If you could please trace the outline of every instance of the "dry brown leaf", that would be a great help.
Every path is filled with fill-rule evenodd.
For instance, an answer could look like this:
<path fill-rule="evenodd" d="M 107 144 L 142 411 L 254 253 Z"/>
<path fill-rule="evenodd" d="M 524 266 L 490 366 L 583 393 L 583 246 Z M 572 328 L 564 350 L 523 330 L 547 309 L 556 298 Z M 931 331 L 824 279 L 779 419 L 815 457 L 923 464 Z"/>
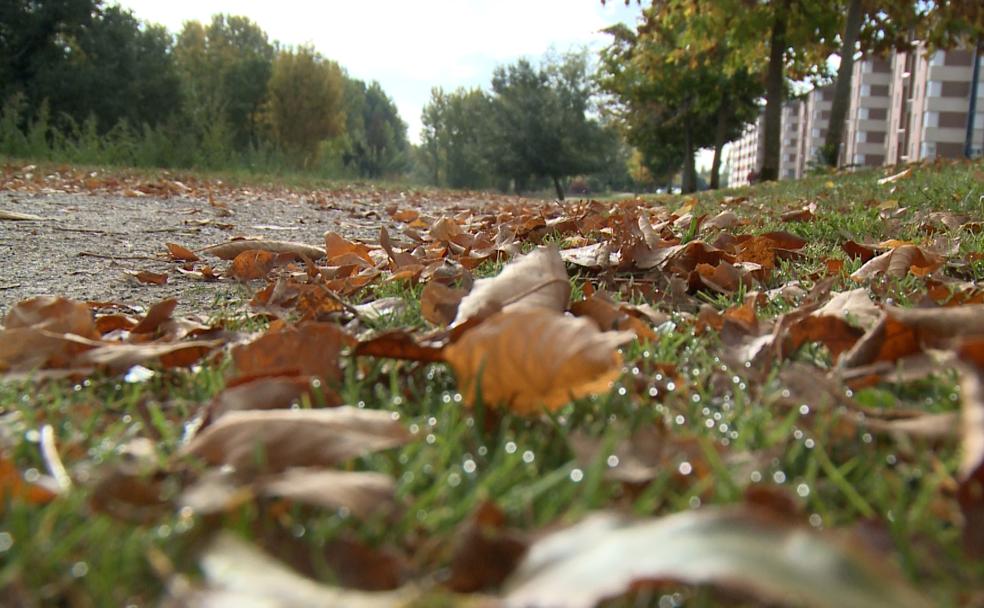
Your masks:
<path fill-rule="evenodd" d="M 534 543 L 516 573 L 507 581 L 505 604 L 510 607 L 563 606 L 570 608 L 590 608 L 652 583 L 709 584 L 742 591 L 763 603 L 811 606 L 815 608 L 883 608 L 924 608 L 931 604 L 909 585 L 884 560 L 854 547 L 848 548 L 830 538 L 792 524 L 787 520 L 749 509 L 706 508 L 632 523 L 612 514 L 598 514 L 570 528 L 551 534 Z"/>
<path fill-rule="evenodd" d="M 456 539 L 451 562 L 451 574 L 446 586 L 457 593 L 472 593 L 500 585 L 513 571 L 527 549 L 528 543 L 522 535 L 506 527 L 505 515 L 494 503 L 486 502 L 479 505 L 470 518 L 455 535 Z"/>
<path fill-rule="evenodd" d="M 264 278 L 275 268 L 291 262 L 295 257 L 293 253 L 276 253 L 264 250 L 247 250 L 237 255 L 225 274 L 240 281 L 246 281 Z"/>
<path fill-rule="evenodd" d="M 39 296 L 19 302 L 10 308 L 4 319 L 3 324 L 6 329 L 27 328 L 44 329 L 53 333 L 73 334 L 86 338 L 97 339 L 100 335 L 94 324 L 89 306 L 84 303 L 53 296 Z"/>
<path fill-rule="evenodd" d="M 341 256 L 346 255 L 354 255 L 366 262 L 370 265 L 374 265 L 374 261 L 371 255 L 371 251 L 369 247 L 363 244 L 350 241 L 338 234 L 330 231 L 324 234 L 326 257 L 330 266 L 338 266 L 339 264 L 331 262 Z"/>
<path fill-rule="evenodd" d="M 231 353 L 236 371 L 240 375 L 313 375 L 328 380 L 338 380 L 341 375 L 338 358 L 343 347 L 355 345 L 355 340 L 336 325 L 322 322 L 308 321 L 298 325 L 272 329 L 249 343 L 234 347 Z"/>
<path fill-rule="evenodd" d="M 168 275 L 165 273 L 158 273 L 144 270 L 144 271 L 135 272 L 132 276 L 141 283 L 155 285 L 163 285 L 167 283 L 168 279 Z"/>
<path fill-rule="evenodd" d="M 51 483 L 29 482 L 25 480 L 15 466 L 4 453 L 0 452 L 0 515 L 2 515 L 7 501 L 22 502 L 38 505 L 47 503 L 55 499 L 58 493 L 53 479 Z"/>
<path fill-rule="evenodd" d="M 617 266 L 619 262 L 619 257 L 617 253 L 613 251 L 611 246 L 607 241 L 564 250 L 560 251 L 561 258 L 565 262 L 592 269 L 598 269 L 611 268 Z"/>
<path fill-rule="evenodd" d="M 725 210 L 702 224 L 702 229 L 714 229 L 725 230 L 730 229 L 737 225 L 739 221 L 738 217 L 733 211 Z"/>
<path fill-rule="evenodd" d="M 445 359 L 453 368 L 465 401 L 473 406 L 478 398 L 490 406 L 504 405 L 518 414 L 535 414 L 543 409 L 554 410 L 574 399 L 608 390 L 612 382 L 621 373 L 621 357 L 615 348 L 635 337 L 631 332 L 600 332 L 592 321 L 568 317 L 545 308 L 524 308 L 496 314 L 466 333 L 456 342 L 445 349 Z"/>
<path fill-rule="evenodd" d="M 692 479 L 702 479 L 713 472 L 699 442 L 694 437 L 683 437 L 660 426 L 645 426 L 609 448 L 603 438 L 593 437 L 583 433 L 573 433 L 568 439 L 578 464 L 587 471 L 601 459 L 606 460 L 605 478 L 628 484 L 640 485 L 648 483 L 668 472 L 675 474 L 679 473 L 681 464 L 686 463 L 686 475 L 693 475 Z M 611 453 L 616 456 L 617 466 L 608 466 L 608 457 Z"/>
<path fill-rule="evenodd" d="M 420 306 L 423 318 L 429 322 L 441 326 L 448 326 L 453 322 L 457 314 L 458 307 L 461 301 L 467 294 L 467 290 L 449 287 L 436 281 L 431 281 L 426 284 L 421 294 Z"/>
<path fill-rule="evenodd" d="M 168 298 L 152 306 L 136 326 L 131 329 L 131 333 L 138 334 L 151 334 L 156 333 L 161 326 L 172 318 L 172 315 L 177 306 L 178 302 L 176 298 Z"/>
<path fill-rule="evenodd" d="M 657 336 L 648 323 L 635 316 L 631 315 L 611 300 L 609 296 L 602 292 L 597 292 L 590 297 L 572 304 L 571 311 L 575 316 L 591 318 L 601 331 L 633 331 L 640 340 L 656 342 Z"/>
<path fill-rule="evenodd" d="M 540 248 L 505 266 L 497 276 L 476 281 L 472 291 L 460 301 L 454 325 L 460 325 L 471 318 L 485 318 L 501 310 L 516 310 L 533 307 L 544 308 L 560 312 L 566 310 L 570 296 L 571 289 L 566 269 L 558 251 L 553 248 Z"/>
<path fill-rule="evenodd" d="M 924 276 L 938 269 L 943 263 L 943 258 L 935 254 L 929 253 L 914 245 L 902 245 L 874 257 L 849 276 L 854 280 L 859 282 L 883 274 L 887 277 L 894 278 L 902 278 L 911 273 L 920 276 Z"/>
<path fill-rule="evenodd" d="M 854 327 L 841 317 L 826 315 L 817 316 L 809 315 L 795 322 L 786 329 L 783 345 L 783 355 L 792 356 L 803 345 L 810 342 L 819 342 L 827 347 L 833 359 L 837 361 L 842 353 L 852 348 L 864 333 L 862 329 Z"/>
<path fill-rule="evenodd" d="M 202 340 L 172 343 L 114 344 L 102 345 L 79 354 L 73 362 L 76 367 L 96 366 L 105 368 L 111 372 L 121 372 L 139 364 L 143 364 L 149 361 L 155 362 L 166 368 L 188 367 L 196 363 L 213 351 L 224 344 L 225 340 Z"/>
<path fill-rule="evenodd" d="M 101 336 L 87 304 L 59 297 L 41 296 L 19 302 L 10 309 L 4 319 L 5 330 L 0 331 L 0 372 L 25 372 L 43 368 L 63 368 L 69 366 L 77 354 L 99 345 L 95 340 Z"/>
<path fill-rule="evenodd" d="M 857 344 L 840 360 L 840 367 L 851 368 L 883 361 L 894 363 L 903 358 L 920 353 L 929 348 L 947 348 L 955 337 L 963 336 L 984 335 L 984 305 L 968 305 L 934 309 L 912 309 L 888 308 L 883 318 L 859 340 Z"/>
<path fill-rule="evenodd" d="M 275 472 L 294 467 L 317 467 L 332 466 L 365 454 L 402 445 L 413 438 L 399 421 L 395 420 L 389 412 L 342 406 L 337 408 L 313 410 L 265 410 L 229 412 L 196 436 L 182 451 L 182 455 L 199 458 L 214 466 L 230 465 L 240 471 L 256 471 Z"/>
<path fill-rule="evenodd" d="M 332 391 L 323 385 L 318 390 L 311 385 L 314 378 L 307 376 L 276 376 L 255 378 L 248 377 L 228 386 L 213 398 L 208 407 L 208 419 L 214 420 L 229 412 L 265 409 L 287 409 L 295 405 L 300 405 L 305 397 L 312 406 L 326 405 L 331 406 L 340 405 L 342 400 Z"/>
<path fill-rule="evenodd" d="M 398 359 L 422 362 L 440 362 L 444 360 L 444 343 L 434 344 L 419 340 L 411 334 L 403 330 L 391 330 L 358 343 L 353 352 L 356 356 L 367 356 Z"/>
<path fill-rule="evenodd" d="M 252 239 L 239 239 L 205 248 L 200 252 L 227 260 L 233 260 L 243 252 L 254 250 L 261 250 L 279 254 L 284 253 L 292 254 L 295 258 L 300 259 L 304 257 L 314 260 L 325 257 L 325 251 L 320 248 L 302 243 L 287 241 Z"/>
<path fill-rule="evenodd" d="M 169 242 L 165 243 L 172 261 L 192 262 L 199 261 L 200 259 L 193 251 L 179 244 Z"/>

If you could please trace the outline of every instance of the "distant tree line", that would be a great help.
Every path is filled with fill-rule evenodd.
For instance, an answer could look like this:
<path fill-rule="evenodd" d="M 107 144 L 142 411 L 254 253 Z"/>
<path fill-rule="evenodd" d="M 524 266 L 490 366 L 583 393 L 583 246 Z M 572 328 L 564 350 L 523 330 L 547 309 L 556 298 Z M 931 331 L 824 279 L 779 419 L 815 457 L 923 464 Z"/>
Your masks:
<path fill-rule="evenodd" d="M 582 52 L 546 56 L 538 66 L 526 59 L 496 69 L 488 91 L 479 88 L 445 91 L 436 87 L 422 113 L 423 131 L 419 155 L 429 180 L 436 185 L 458 188 L 496 188 L 521 192 L 551 187 L 561 200 L 569 187 L 577 193 L 633 189 L 636 185 L 629 171 L 630 150 L 623 142 L 618 131 L 594 108 L 595 92 L 586 54 Z"/>
<path fill-rule="evenodd" d="M 0 5 L 0 153 L 71 160 L 157 166 L 223 168 L 239 166 L 262 169 L 293 168 L 372 178 L 405 172 L 411 157 L 405 126 L 394 104 L 377 82 L 367 83 L 349 76 L 338 64 L 321 56 L 310 46 L 290 47 L 270 41 L 265 31 L 245 17 L 216 15 L 208 25 L 190 20 L 176 36 L 160 26 L 139 21 L 129 10 L 103 4 L 101 0 L 5 0 Z"/>
<path fill-rule="evenodd" d="M 657 180 L 682 170 L 684 191 L 696 189 L 693 159 L 696 149 L 712 146 L 716 155 L 709 182 L 716 187 L 722 144 L 738 135 L 744 125 L 759 115 L 761 98 L 765 99 L 764 118 L 765 155 L 759 178 L 771 181 L 779 176 L 781 103 L 788 97 L 792 81 L 835 82 L 835 93 L 821 162 L 832 167 L 837 164 L 849 101 L 853 63 L 858 55 L 911 49 L 915 41 L 925 42 L 930 50 L 980 45 L 984 31 L 984 8 L 980 0 L 889 1 L 853 0 L 653 0 L 648 3 L 636 0 L 644 8 L 641 21 L 636 29 L 620 26 L 611 28 L 612 42 L 602 53 L 601 85 L 615 100 L 614 110 L 625 137 L 641 154 L 643 167 Z M 835 76 L 828 66 L 828 58 L 835 54 L 841 59 Z"/>

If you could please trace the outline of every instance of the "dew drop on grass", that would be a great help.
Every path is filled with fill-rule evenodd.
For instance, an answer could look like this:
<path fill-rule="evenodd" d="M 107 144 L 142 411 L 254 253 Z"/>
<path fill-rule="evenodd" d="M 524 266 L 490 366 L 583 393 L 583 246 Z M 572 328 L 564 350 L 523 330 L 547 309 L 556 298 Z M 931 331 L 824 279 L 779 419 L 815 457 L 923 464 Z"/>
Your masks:
<path fill-rule="evenodd" d="M 427 444 L 432 445 L 436 443 L 436 436 L 432 433 L 430 433 L 426 435 L 425 440 Z"/>
<path fill-rule="evenodd" d="M 306 529 L 303 525 L 299 524 L 293 524 L 291 531 L 292 535 L 296 538 L 301 538 L 306 534 Z"/>
<path fill-rule="evenodd" d="M 427 425 L 431 427 L 433 427 L 437 425 L 437 421 L 436 417 L 429 417 L 427 421 Z"/>
<path fill-rule="evenodd" d="M 807 438 L 804 442 L 804 446 L 808 449 L 812 449 L 815 445 L 815 441 L 811 438 Z"/>
<path fill-rule="evenodd" d="M 406 484 L 410 484 L 414 481 L 415 477 L 414 473 L 410 471 L 406 471 L 401 477 L 402 483 Z"/>
<path fill-rule="evenodd" d="M 802 431 L 799 429 L 795 429 L 793 432 L 793 437 L 798 440 L 802 439 L 804 435 Z"/>
<path fill-rule="evenodd" d="M 727 434 L 729 430 L 729 427 L 727 423 L 721 423 L 718 428 L 719 432 L 723 434 Z"/>
<path fill-rule="evenodd" d="M 696 496 L 692 496 L 689 500 L 689 504 L 690 508 L 694 509 L 698 509 L 701 505 L 701 500 L 700 498 Z"/>
<path fill-rule="evenodd" d="M 87 563 L 83 561 L 79 561 L 74 564 L 71 568 L 71 572 L 72 576 L 76 578 L 80 578 L 84 577 L 88 574 L 89 568 Z"/>
<path fill-rule="evenodd" d="M 862 440 L 863 442 L 868 444 L 872 443 L 873 439 L 873 436 L 869 433 L 865 432 L 862 436 Z"/>
<path fill-rule="evenodd" d="M 157 528 L 156 533 L 159 538 L 164 539 L 169 538 L 172 533 L 172 528 L 166 524 L 162 524 Z"/>
<path fill-rule="evenodd" d="M 753 483 L 757 483 L 761 482 L 762 478 L 762 474 L 758 471 L 752 471 L 750 474 L 750 479 Z"/>
<path fill-rule="evenodd" d="M 485 446 L 480 446 L 477 450 L 479 456 L 486 456 L 488 452 L 488 448 Z"/>
<path fill-rule="evenodd" d="M 529 464 L 533 463 L 535 459 L 535 455 L 533 451 L 527 450 L 522 454 L 522 459 L 525 463 Z"/>
<path fill-rule="evenodd" d="M 403 401 L 402 397 L 398 395 L 397 395 L 393 397 L 391 401 L 393 405 L 398 406 L 402 405 Z"/>
<path fill-rule="evenodd" d="M 671 392 L 675 390 L 676 386 L 674 382 L 671 381 L 666 384 L 666 390 Z"/>
<path fill-rule="evenodd" d="M 680 474 L 685 476 L 690 474 L 693 469 L 692 465 L 686 461 L 682 461 L 678 467 L 678 471 Z"/>
<path fill-rule="evenodd" d="M 409 426 L 409 430 L 411 434 L 415 434 L 419 433 L 420 429 L 419 424 L 418 426 L 415 422 Z"/>
<path fill-rule="evenodd" d="M 3 553 L 7 551 L 13 546 L 14 542 L 13 536 L 7 532 L 0 532 L 0 553 Z"/>
<path fill-rule="evenodd" d="M 620 461 L 617 455 L 612 454 L 608 456 L 606 462 L 608 467 L 613 468 L 618 466 Z"/>
<path fill-rule="evenodd" d="M 35 468 L 28 468 L 23 475 L 24 480 L 30 483 L 34 483 L 39 481 L 41 477 L 40 472 Z"/>
<path fill-rule="evenodd" d="M 656 387 L 650 387 L 648 392 L 649 396 L 654 398 L 658 395 L 659 391 Z"/>
<path fill-rule="evenodd" d="M 681 425 L 685 424 L 686 420 L 684 416 L 682 415 L 678 415 L 675 417 L 675 421 L 677 425 Z"/>
<path fill-rule="evenodd" d="M 774 482 L 778 484 L 783 484 L 786 480 L 786 474 L 782 471 L 775 471 L 772 476 Z"/>
<path fill-rule="evenodd" d="M 804 416 L 810 413 L 810 409 L 809 405 L 805 404 L 801 404 L 799 408 L 799 413 Z"/>
<path fill-rule="evenodd" d="M 695 393 L 691 398 L 692 402 L 696 404 L 700 402 L 701 401 L 701 397 L 700 395 Z"/>
<path fill-rule="evenodd" d="M 463 399 L 463 397 L 461 393 L 454 393 L 452 396 L 452 400 L 456 403 L 462 403 Z"/>
<path fill-rule="evenodd" d="M 584 474 L 582 470 L 578 468 L 571 469 L 571 471 L 569 476 L 572 482 L 577 483 L 581 482 L 584 478 Z"/>
<path fill-rule="evenodd" d="M 477 470 L 477 466 L 474 460 L 469 458 L 464 461 L 462 465 L 463 471 L 468 474 L 473 474 Z"/>
<path fill-rule="evenodd" d="M 888 465 L 893 466 L 897 464 L 897 458 L 894 454 L 891 454 L 887 455 L 885 460 Z"/>
<path fill-rule="evenodd" d="M 709 418 L 705 420 L 705 426 L 709 429 L 713 429 L 715 425 L 715 421 L 711 418 Z"/>
<path fill-rule="evenodd" d="M 447 481 L 449 486 L 453 488 L 459 486 L 461 482 L 461 478 L 459 474 L 455 473 L 449 473 Z"/>
<path fill-rule="evenodd" d="M 505 449 L 506 453 L 511 454 L 515 453 L 517 450 L 517 446 L 515 442 L 510 441 L 505 444 Z"/>
<path fill-rule="evenodd" d="M 317 378 L 311 380 L 311 387 L 315 389 L 317 389 L 321 388 L 322 384 L 321 380 Z"/>
<path fill-rule="evenodd" d="M 27 442 L 34 443 L 38 443 L 40 440 L 40 432 L 35 429 L 31 429 L 25 432 L 25 438 Z"/>
<path fill-rule="evenodd" d="M 444 404 L 448 404 L 451 403 L 452 398 L 450 394 L 446 393 L 444 393 L 441 398 L 441 399 Z"/>
<path fill-rule="evenodd" d="M 714 412 L 712 418 L 716 421 L 721 421 L 722 419 L 722 414 L 719 412 Z"/>
<path fill-rule="evenodd" d="M 812 527 L 816 528 L 820 528 L 823 524 L 822 518 L 819 514 L 815 513 L 809 516 L 809 522 Z"/>
<path fill-rule="evenodd" d="M 783 389 L 781 392 L 781 396 L 784 398 L 788 398 L 791 396 L 791 392 L 787 389 Z"/>

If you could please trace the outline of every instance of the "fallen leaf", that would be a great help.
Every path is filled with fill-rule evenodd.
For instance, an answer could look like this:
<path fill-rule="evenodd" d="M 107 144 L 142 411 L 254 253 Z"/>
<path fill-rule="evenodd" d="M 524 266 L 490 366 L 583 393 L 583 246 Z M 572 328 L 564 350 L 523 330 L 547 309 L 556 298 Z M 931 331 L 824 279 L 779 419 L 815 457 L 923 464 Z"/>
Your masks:
<path fill-rule="evenodd" d="M 182 456 L 199 458 L 214 466 L 229 465 L 240 471 L 278 472 L 294 467 L 332 466 L 365 454 L 402 445 L 413 439 L 399 421 L 393 419 L 389 412 L 342 406 L 336 408 L 312 410 L 264 410 L 229 412 L 192 439 L 181 451 Z"/>
<path fill-rule="evenodd" d="M 312 383 L 316 379 L 308 376 L 275 376 L 273 377 L 246 377 L 245 381 L 241 379 L 215 395 L 209 405 L 207 419 L 214 420 L 229 412 L 268 409 L 288 409 L 293 406 L 300 405 L 306 397 L 309 404 L 315 406 L 333 406 L 341 404 L 341 399 L 332 391 L 323 385 L 316 389 Z"/>
<path fill-rule="evenodd" d="M 260 550 L 228 532 L 221 532 L 202 553 L 200 565 L 207 588 L 198 590 L 179 585 L 173 586 L 174 600 L 180 606 L 201 606 L 211 608 L 267 607 L 272 608 L 296 608 L 316 606 L 336 606 L 348 608 L 395 608 L 410 604 L 418 594 L 413 588 L 403 588 L 391 591 L 366 592 L 324 585 L 302 576 Z"/>
<path fill-rule="evenodd" d="M 288 326 L 269 331 L 247 344 L 234 347 L 231 352 L 234 365 L 238 375 L 304 375 L 319 376 L 326 380 L 338 380 L 342 376 L 338 360 L 342 347 L 355 345 L 355 340 L 336 325 L 322 322 L 307 321 L 295 326 Z"/>
<path fill-rule="evenodd" d="M 167 242 L 169 243 L 165 243 L 172 260 L 176 261 L 191 262 L 199 261 L 200 259 L 193 251 L 179 244 Z"/>
<path fill-rule="evenodd" d="M 116 344 L 109 344 L 96 347 L 79 354 L 74 361 L 74 366 L 95 366 L 105 368 L 113 373 L 125 371 L 136 365 L 155 361 L 165 368 L 188 367 L 194 364 L 225 343 L 225 340 L 204 340 L 170 343 Z"/>
<path fill-rule="evenodd" d="M 874 326 L 880 319 L 882 315 L 881 309 L 873 303 L 865 288 L 859 288 L 843 292 L 831 292 L 831 299 L 822 307 L 810 314 L 816 317 L 829 316 L 839 318 L 853 325 L 867 330 Z"/>
<path fill-rule="evenodd" d="M 160 285 L 166 284 L 168 280 L 168 275 L 164 273 L 157 273 L 145 270 L 137 272 L 132 275 L 138 281 L 145 284 Z"/>
<path fill-rule="evenodd" d="M 353 353 L 358 356 L 367 356 L 398 359 L 422 362 L 439 362 L 444 361 L 444 344 L 437 345 L 419 341 L 412 335 L 403 330 L 391 330 L 359 342 L 354 349 Z"/>
<path fill-rule="evenodd" d="M 883 274 L 887 277 L 896 278 L 902 278 L 911 273 L 920 276 L 924 276 L 939 268 L 943 263 L 943 259 L 938 255 L 929 253 L 914 245 L 903 245 L 876 256 L 868 261 L 850 276 L 853 280 L 858 281 L 869 279 L 877 275 Z"/>
<path fill-rule="evenodd" d="M 34 482 L 29 482 L 24 479 L 13 463 L 8 459 L 6 455 L 0 452 L 0 515 L 2 515 L 7 501 L 24 502 L 36 505 L 45 504 L 55 499 L 58 494 L 54 480 L 50 480 L 50 483 Z"/>
<path fill-rule="evenodd" d="M 395 506 L 394 492 L 395 484 L 391 477 L 382 473 L 300 468 L 291 468 L 274 477 L 263 479 L 258 485 L 260 494 L 288 500 L 292 502 L 330 509 L 343 508 L 356 517 L 362 518 L 392 511 Z"/>
<path fill-rule="evenodd" d="M 0 220 L 21 221 L 44 221 L 46 218 L 37 215 L 0 209 Z"/>
<path fill-rule="evenodd" d="M 824 536 L 781 519 L 746 509 L 709 508 L 631 523 L 614 514 L 598 514 L 574 526 L 547 536 L 533 544 L 516 573 L 506 583 L 506 606 L 565 606 L 569 608 L 589 608 L 652 582 L 672 582 L 697 585 L 710 584 L 745 592 L 762 602 L 829 608 L 927 607 L 931 604 L 908 585 L 881 559 L 855 548 L 848 548 Z"/>
<path fill-rule="evenodd" d="M 632 331 L 641 340 L 654 342 L 658 339 L 656 334 L 650 326 L 643 320 L 624 311 L 603 292 L 597 292 L 590 297 L 572 304 L 571 311 L 575 316 L 591 318 L 601 331 Z"/>
<path fill-rule="evenodd" d="M 524 308 L 538 307 L 560 312 L 566 310 L 570 296 L 571 288 L 566 269 L 558 251 L 553 248 L 540 248 L 505 266 L 497 276 L 476 281 L 471 292 L 461 300 L 453 325 L 459 325 L 474 317 L 485 318 L 499 311 L 518 310 Z"/>
<path fill-rule="evenodd" d="M 493 502 L 483 502 L 455 535 L 450 577 L 446 584 L 449 589 L 459 593 L 472 593 L 500 585 L 513 571 L 527 550 L 528 543 L 522 535 L 506 527 L 505 515 Z"/>
<path fill-rule="evenodd" d="M 429 322 L 441 326 L 448 326 L 454 321 L 461 301 L 467 294 L 467 290 L 450 287 L 435 281 L 430 281 L 425 286 L 421 294 L 420 304 L 422 317 Z"/>
<path fill-rule="evenodd" d="M 274 253 L 288 253 L 299 259 L 305 257 L 314 260 L 325 257 L 325 251 L 321 248 L 297 242 L 254 239 L 241 239 L 207 247 L 200 252 L 227 260 L 233 260 L 241 253 L 252 250 L 261 250 Z"/>
<path fill-rule="evenodd" d="M 584 319 L 567 317 L 552 310 L 541 308 L 525 308 L 498 313 L 465 333 L 459 340 L 444 350 L 445 359 L 453 368 L 466 403 L 474 405 L 478 399 L 491 406 L 502 405 L 519 414 L 535 414 L 543 409 L 554 410 L 574 399 L 608 390 L 612 382 L 621 372 L 621 357 L 615 348 L 635 337 L 631 332 L 600 332 L 594 322 Z"/>
<path fill-rule="evenodd" d="M 964 342 L 956 351 L 962 365 L 960 385 L 962 401 L 960 427 L 962 431 L 961 455 L 958 473 L 958 501 L 964 516 L 964 545 L 969 554 L 978 558 L 984 557 L 984 337 Z"/>
<path fill-rule="evenodd" d="M 276 253 L 264 250 L 248 250 L 236 255 L 225 275 L 241 281 L 247 281 L 266 277 L 274 268 L 287 264 L 295 258 L 294 254 L 289 252 L 283 253 Z"/>
<path fill-rule="evenodd" d="M 911 175 L 913 168 L 909 167 L 895 174 L 880 179 L 876 182 L 880 185 L 891 184 L 896 182 L 907 178 Z"/>

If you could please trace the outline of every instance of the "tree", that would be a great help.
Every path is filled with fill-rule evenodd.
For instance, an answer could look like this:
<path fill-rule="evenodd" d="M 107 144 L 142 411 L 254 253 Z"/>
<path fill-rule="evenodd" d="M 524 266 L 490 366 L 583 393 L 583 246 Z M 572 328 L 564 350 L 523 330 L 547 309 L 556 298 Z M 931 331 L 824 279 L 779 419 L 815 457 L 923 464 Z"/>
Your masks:
<path fill-rule="evenodd" d="M 347 139 L 343 160 L 346 164 L 355 168 L 362 177 L 376 178 L 401 169 L 406 164 L 409 147 L 406 135 L 406 125 L 402 120 L 394 103 L 377 81 L 373 81 L 368 87 L 360 80 L 345 78 L 346 129 Z"/>
<path fill-rule="evenodd" d="M 496 69 L 493 75 L 491 113 L 494 127 L 489 144 L 495 159 L 495 169 L 498 174 L 513 179 L 519 188 L 524 188 L 530 176 L 549 178 L 553 183 L 559 200 L 565 199 L 561 178 L 594 171 L 601 163 L 593 153 L 594 144 L 601 135 L 600 124 L 588 116 L 591 89 L 587 74 L 585 53 L 574 53 L 558 57 L 548 57 L 538 69 L 525 59 L 514 64 Z"/>
<path fill-rule="evenodd" d="M 68 49 L 65 41 L 71 40 L 85 25 L 89 24 L 101 6 L 99 0 L 4 0 L 0 5 L 0 100 L 4 100 L 18 92 L 24 94 L 32 105 L 40 105 L 45 93 L 35 89 L 35 78 L 39 69 L 66 62 Z"/>
<path fill-rule="evenodd" d="M 644 19 L 637 32 L 623 26 L 608 28 L 614 42 L 602 52 L 601 86 L 617 98 L 616 109 L 630 142 L 640 149 L 652 176 L 660 180 L 683 165 L 682 191 L 693 192 L 697 185 L 694 157 L 696 149 L 713 145 L 715 152 L 711 184 L 717 188 L 721 154 L 725 142 L 738 135 L 746 122 L 759 111 L 756 101 L 761 93 L 761 86 L 755 74 L 743 69 L 728 70 L 724 68 L 729 51 L 724 44 L 709 52 L 692 53 L 688 49 L 684 38 L 695 17 L 672 11 L 660 12 L 652 7 L 644 11 Z"/>
<path fill-rule="evenodd" d="M 171 37 L 163 26 L 140 23 L 129 11 L 115 5 L 99 11 L 89 22 L 78 29 L 71 38 L 64 39 L 66 54 L 65 59 L 38 66 L 34 75 L 33 86 L 36 94 L 48 100 L 54 113 L 70 115 L 78 124 L 90 117 L 95 117 L 101 130 L 105 131 L 123 121 L 132 127 L 158 124 L 173 114 L 180 103 L 179 81 L 171 54 Z"/>
<path fill-rule="evenodd" d="M 222 120 L 229 126 L 234 145 L 241 149 L 258 141 L 262 107 L 273 66 L 274 48 L 261 28 L 246 17 L 219 15 L 214 16 L 207 27 L 196 21 L 187 21 L 177 39 L 174 52 L 183 83 L 187 110 L 194 123 L 204 126 L 215 120 Z"/>
<path fill-rule="evenodd" d="M 679 25 L 677 53 L 698 57 L 718 57 L 722 71 L 727 77 L 742 69 L 750 74 L 763 74 L 766 100 L 764 133 L 765 143 L 765 159 L 760 173 L 763 180 L 775 180 L 778 176 L 781 127 L 781 111 L 788 77 L 799 78 L 824 75 L 826 71 L 826 61 L 838 32 L 839 16 L 834 0 L 764 0 L 753 3 L 742 0 L 655 0 L 651 8 L 655 22 L 670 20 Z"/>
<path fill-rule="evenodd" d="M 281 50 L 274 60 L 264 112 L 265 120 L 273 141 L 306 168 L 311 166 L 317 157 L 320 143 L 324 140 L 341 134 L 345 128 L 345 117 L 343 107 L 343 92 L 344 82 L 341 70 L 336 63 L 325 59 L 310 46 L 302 46 L 296 49 Z"/>
<path fill-rule="evenodd" d="M 467 89 L 461 88 L 446 94 L 440 87 L 431 91 L 431 99 L 422 112 L 422 146 L 426 153 L 426 161 L 435 184 L 457 188 L 483 188 L 491 186 L 494 180 L 493 163 L 489 140 L 491 132 L 491 98 L 481 89 Z"/>

